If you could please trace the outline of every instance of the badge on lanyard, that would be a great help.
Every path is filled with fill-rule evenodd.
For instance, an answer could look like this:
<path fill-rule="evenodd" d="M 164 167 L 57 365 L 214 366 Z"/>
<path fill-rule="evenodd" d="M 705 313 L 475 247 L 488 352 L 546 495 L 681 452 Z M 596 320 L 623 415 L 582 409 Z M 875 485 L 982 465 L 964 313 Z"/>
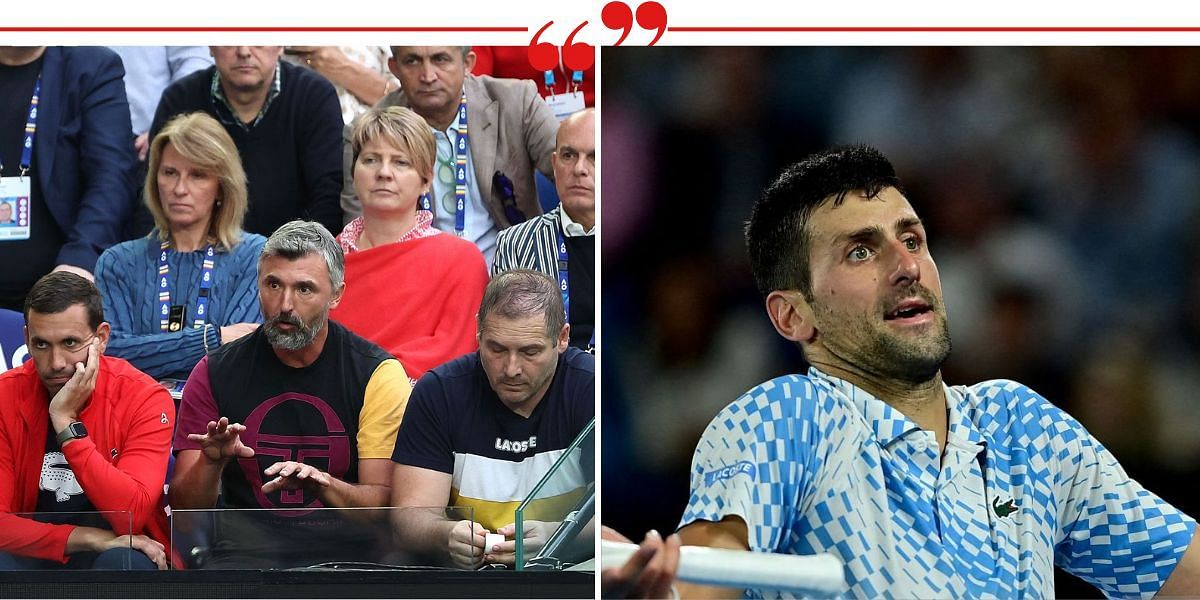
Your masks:
<path fill-rule="evenodd" d="M 173 305 L 171 301 L 170 268 L 167 260 L 169 243 L 164 241 L 160 245 L 159 263 L 157 272 L 160 332 L 179 332 L 183 327 L 186 311 L 186 305 Z M 202 329 L 207 322 L 207 305 L 213 280 L 213 272 L 215 264 L 214 246 L 209 244 L 204 251 L 201 279 L 198 290 L 193 328 Z"/>
<path fill-rule="evenodd" d="M 35 84 L 22 143 L 22 151 L 19 164 L 19 175 L 15 177 L 0 177 L 0 242 L 7 241 L 26 240 L 30 238 L 31 224 L 31 213 L 30 204 L 32 176 L 29 175 L 32 159 L 32 150 L 36 129 L 38 101 L 41 81 L 40 74 Z M 0 163 L 0 173 L 4 168 Z"/>
<path fill-rule="evenodd" d="M 582 92 L 577 89 L 582 82 L 582 71 L 574 71 L 572 89 L 562 94 L 554 94 L 555 79 L 553 71 L 547 70 L 544 74 L 546 88 L 549 93 L 545 100 L 553 112 L 556 118 L 560 122 L 572 114 L 585 109 L 585 100 Z"/>
<path fill-rule="evenodd" d="M 32 176 L 23 177 L 6 177 L 0 178 L 0 242 L 5 241 L 26 240 L 30 238 L 30 195 Z"/>
<path fill-rule="evenodd" d="M 585 109 L 585 102 L 583 92 L 571 92 L 573 93 L 558 94 L 545 99 L 547 103 L 553 111 L 556 118 L 560 122 L 572 114 Z"/>
<path fill-rule="evenodd" d="M 170 307 L 168 330 L 171 332 L 178 332 L 182 327 L 185 314 L 185 307 L 182 305 L 175 305 Z"/>

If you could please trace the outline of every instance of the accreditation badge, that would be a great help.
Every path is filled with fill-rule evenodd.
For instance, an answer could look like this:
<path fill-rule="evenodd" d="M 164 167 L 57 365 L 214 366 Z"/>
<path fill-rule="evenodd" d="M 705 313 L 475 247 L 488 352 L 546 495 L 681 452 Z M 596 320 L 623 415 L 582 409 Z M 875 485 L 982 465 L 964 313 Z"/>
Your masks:
<path fill-rule="evenodd" d="M 556 94 L 544 98 L 552 110 L 557 120 L 561 121 L 572 114 L 585 108 L 584 94 L 580 91 L 570 93 Z"/>
<path fill-rule="evenodd" d="M 169 313 L 169 321 L 168 330 L 171 332 L 177 332 L 182 329 L 185 316 L 185 307 L 182 305 L 171 306 Z"/>
<path fill-rule="evenodd" d="M 0 242 L 26 240 L 30 238 L 31 224 L 31 209 L 30 202 L 32 178 L 27 175 L 20 177 L 0 177 Z"/>

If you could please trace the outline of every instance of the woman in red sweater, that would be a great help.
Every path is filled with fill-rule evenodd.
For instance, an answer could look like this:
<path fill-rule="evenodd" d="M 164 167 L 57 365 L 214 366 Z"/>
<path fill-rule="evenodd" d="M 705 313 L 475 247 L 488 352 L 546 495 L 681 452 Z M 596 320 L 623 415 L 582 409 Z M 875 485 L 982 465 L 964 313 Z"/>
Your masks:
<path fill-rule="evenodd" d="M 431 190 L 437 145 L 424 119 L 405 107 L 372 108 L 357 119 L 352 134 L 354 187 L 363 204 L 363 215 L 348 223 L 338 238 L 346 257 L 345 293 L 330 317 L 394 354 L 414 383 L 429 369 L 477 349 L 474 319 L 489 277 L 483 256 L 474 244 L 432 228 L 432 212 L 420 209 L 420 198 Z"/>

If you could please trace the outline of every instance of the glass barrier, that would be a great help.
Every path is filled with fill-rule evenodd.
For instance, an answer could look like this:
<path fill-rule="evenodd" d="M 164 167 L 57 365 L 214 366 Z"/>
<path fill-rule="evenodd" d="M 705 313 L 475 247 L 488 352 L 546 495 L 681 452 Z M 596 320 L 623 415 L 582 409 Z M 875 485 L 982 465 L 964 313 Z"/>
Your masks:
<path fill-rule="evenodd" d="M 593 418 L 534 488 L 530 495 L 519 504 L 515 512 L 516 536 L 516 570 L 559 570 L 594 558 L 595 446 L 595 422 Z"/>
<path fill-rule="evenodd" d="M 120 537 L 114 532 L 103 550 L 77 552 L 70 555 L 67 563 L 34 557 L 41 543 L 41 538 L 51 532 L 31 529 L 30 525 L 12 519 L 24 519 L 52 525 L 73 525 L 115 532 L 129 532 L 132 528 L 132 513 L 128 511 L 81 511 L 77 512 L 32 512 L 0 514 L 0 571 L 13 570 L 100 569 L 113 570 L 128 570 L 134 568 L 156 568 L 147 555 L 133 547 L 133 537 Z M 70 495 L 71 491 L 64 489 L 62 495 Z"/>
<path fill-rule="evenodd" d="M 436 539 L 425 532 L 462 520 L 474 521 L 474 511 L 468 507 L 391 508 L 237 509 L 173 510 L 171 519 L 172 569 L 316 569 L 345 570 L 350 569 L 457 568 L 448 558 L 447 539 Z"/>

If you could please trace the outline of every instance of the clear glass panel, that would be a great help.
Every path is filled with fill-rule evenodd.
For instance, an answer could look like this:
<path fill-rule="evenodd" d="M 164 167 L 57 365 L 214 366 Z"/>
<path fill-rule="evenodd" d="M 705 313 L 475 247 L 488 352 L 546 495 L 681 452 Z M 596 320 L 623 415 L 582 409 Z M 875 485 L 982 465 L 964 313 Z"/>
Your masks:
<path fill-rule="evenodd" d="M 94 566 L 101 552 L 78 552 L 70 555 L 66 564 L 53 560 L 41 559 L 23 555 L 31 541 L 26 537 L 30 531 L 9 519 L 25 519 L 47 524 L 62 525 L 66 524 L 108 530 L 120 535 L 132 531 L 132 513 L 128 511 L 82 511 L 78 512 L 37 512 L 15 513 L 0 515 L 0 570 L 41 570 L 101 568 L 119 570 L 127 570 L 131 568 L 132 551 L 131 538 L 127 538 L 109 548 L 113 552 L 105 552 L 100 566 Z"/>
<path fill-rule="evenodd" d="M 199 569 L 323 569 L 420 567 L 425 568 L 455 568 L 448 558 L 445 539 L 437 540 L 425 532 L 463 520 L 473 521 L 473 510 L 466 508 L 441 506 L 425 508 L 327 508 L 288 510 L 272 509 L 239 509 L 173 510 L 171 522 L 174 568 Z"/>
<path fill-rule="evenodd" d="M 595 440 L 593 418 L 515 511 L 516 535 L 516 570 L 540 570 L 563 569 L 594 558 Z"/>

